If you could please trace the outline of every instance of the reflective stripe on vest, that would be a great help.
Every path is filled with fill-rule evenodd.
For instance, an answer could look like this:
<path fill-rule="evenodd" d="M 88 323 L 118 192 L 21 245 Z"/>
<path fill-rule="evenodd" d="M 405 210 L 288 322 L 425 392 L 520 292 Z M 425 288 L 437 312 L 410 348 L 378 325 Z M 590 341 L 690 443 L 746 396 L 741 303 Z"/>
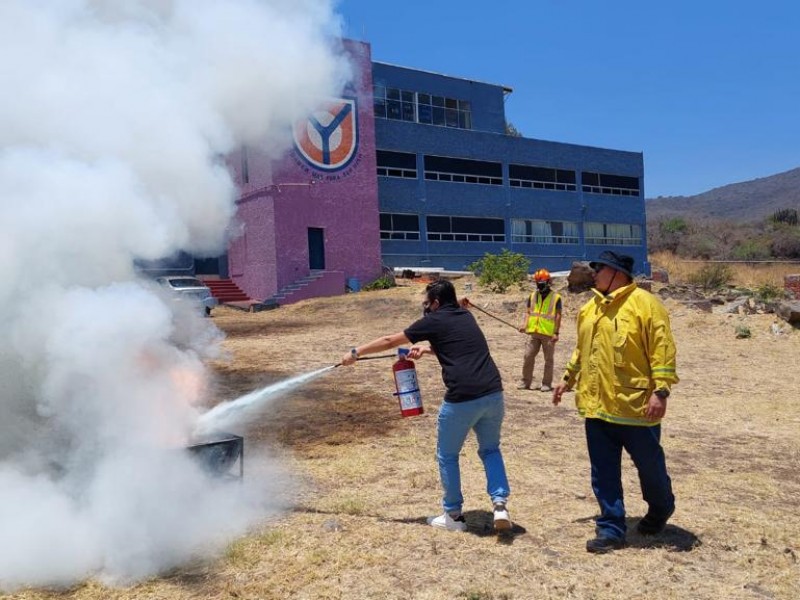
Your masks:
<path fill-rule="evenodd" d="M 533 310 L 529 316 L 526 329 L 526 333 L 537 333 L 550 337 L 554 335 L 555 331 L 556 310 L 560 296 L 554 292 L 549 293 L 543 300 L 538 292 L 533 292 L 530 297 L 530 303 Z"/>

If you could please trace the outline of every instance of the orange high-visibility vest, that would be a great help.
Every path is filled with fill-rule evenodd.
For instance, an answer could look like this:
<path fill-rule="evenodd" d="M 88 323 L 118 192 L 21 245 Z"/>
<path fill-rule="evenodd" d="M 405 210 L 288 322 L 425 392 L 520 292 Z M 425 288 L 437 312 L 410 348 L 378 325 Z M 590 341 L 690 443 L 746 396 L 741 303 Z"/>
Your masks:
<path fill-rule="evenodd" d="M 529 316 L 526 328 L 526 333 L 537 333 L 550 337 L 554 336 L 556 323 L 556 309 L 561 299 L 560 295 L 552 291 L 543 299 L 537 290 L 530 295 L 530 305 L 533 310 Z"/>

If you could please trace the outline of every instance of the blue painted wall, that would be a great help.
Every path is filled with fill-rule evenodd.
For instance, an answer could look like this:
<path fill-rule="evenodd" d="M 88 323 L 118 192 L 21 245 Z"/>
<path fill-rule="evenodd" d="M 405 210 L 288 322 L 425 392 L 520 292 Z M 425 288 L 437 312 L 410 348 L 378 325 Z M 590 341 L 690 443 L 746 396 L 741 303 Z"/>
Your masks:
<path fill-rule="evenodd" d="M 498 253 L 504 248 L 526 255 L 531 261 L 531 269 L 568 270 L 574 260 L 590 260 L 604 250 L 613 250 L 634 256 L 636 272 L 650 274 L 647 261 L 642 154 L 510 136 L 505 135 L 504 86 L 482 83 L 380 63 L 373 63 L 373 76 L 375 84 L 471 101 L 473 129 L 467 130 L 380 118 L 375 118 L 376 148 L 417 154 L 417 179 L 378 177 L 380 212 L 418 214 L 420 221 L 420 241 L 382 240 L 382 256 L 386 265 L 442 267 L 449 270 L 462 270 L 486 253 Z M 448 215 L 503 218 L 505 222 L 506 243 L 426 241 L 426 215 Z M 425 154 L 440 156 L 500 162 L 503 170 L 503 186 L 424 180 L 424 158 Z M 572 221 L 580 224 L 580 239 L 578 244 L 548 244 L 512 243 L 511 220 L 515 218 Z M 577 191 L 557 191 L 510 187 L 508 165 L 512 163 L 576 171 Z M 637 246 L 586 245 L 583 236 L 583 222 L 628 223 L 641 226 L 642 244 Z M 597 172 L 639 178 L 639 196 L 617 196 L 581 192 L 581 171 Z"/>

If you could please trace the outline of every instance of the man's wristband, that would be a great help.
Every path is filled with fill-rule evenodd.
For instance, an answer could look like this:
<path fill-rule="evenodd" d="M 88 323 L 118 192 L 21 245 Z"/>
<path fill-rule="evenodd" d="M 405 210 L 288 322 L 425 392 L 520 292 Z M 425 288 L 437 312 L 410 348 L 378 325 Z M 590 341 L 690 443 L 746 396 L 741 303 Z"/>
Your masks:
<path fill-rule="evenodd" d="M 655 395 L 662 400 L 666 400 L 669 396 L 671 392 L 667 389 L 658 389 L 654 391 Z"/>
<path fill-rule="evenodd" d="M 350 353 L 353 358 L 357 360 L 359 357 L 356 347 L 352 347 L 350 350 Z"/>

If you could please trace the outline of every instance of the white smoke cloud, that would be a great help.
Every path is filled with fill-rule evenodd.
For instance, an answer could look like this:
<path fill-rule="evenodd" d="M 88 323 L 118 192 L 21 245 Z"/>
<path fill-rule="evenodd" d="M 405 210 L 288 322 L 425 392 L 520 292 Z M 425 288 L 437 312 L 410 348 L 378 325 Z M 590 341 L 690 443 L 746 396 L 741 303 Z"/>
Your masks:
<path fill-rule="evenodd" d="M 141 578 L 221 548 L 267 510 L 240 486 L 224 486 L 208 477 L 183 449 L 198 417 L 194 405 L 204 396 L 206 376 L 203 360 L 217 353 L 218 335 L 210 323 L 174 304 L 136 276 L 133 259 L 157 259 L 181 250 L 211 256 L 225 249 L 225 233 L 234 212 L 235 187 L 220 158 L 245 142 L 278 154 L 285 149 L 289 124 L 310 112 L 318 100 L 337 93 L 350 73 L 334 42 L 340 26 L 328 0 L 5 0 L 0 3 L 0 79 L 4 84 L 0 116 L 0 332 L 0 565 L 0 590 L 28 585 L 65 584 L 91 576 L 118 583 Z"/>

